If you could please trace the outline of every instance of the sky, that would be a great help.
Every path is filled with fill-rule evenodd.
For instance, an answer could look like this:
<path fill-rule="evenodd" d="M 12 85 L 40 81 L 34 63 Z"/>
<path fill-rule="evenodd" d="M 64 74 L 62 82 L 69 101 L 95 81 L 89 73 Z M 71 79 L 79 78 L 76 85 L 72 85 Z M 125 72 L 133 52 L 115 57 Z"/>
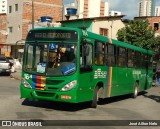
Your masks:
<path fill-rule="evenodd" d="M 132 19 L 137 16 L 138 16 L 138 4 L 139 0 L 104 0 L 108 2 L 109 2 L 110 6 L 110 10 L 118 11 L 123 12 L 121 13 L 127 16 L 124 18 Z M 64 2 L 64 4 L 66 4 L 74 2 L 74 0 L 63 0 Z M 160 0 L 156 0 L 156 5 L 159 6 L 160 6 Z"/>

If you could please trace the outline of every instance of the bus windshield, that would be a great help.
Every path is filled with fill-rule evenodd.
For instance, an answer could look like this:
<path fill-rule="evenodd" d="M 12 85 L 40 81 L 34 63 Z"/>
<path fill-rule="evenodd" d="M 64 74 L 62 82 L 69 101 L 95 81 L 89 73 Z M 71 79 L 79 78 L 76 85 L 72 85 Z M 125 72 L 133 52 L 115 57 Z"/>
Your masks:
<path fill-rule="evenodd" d="M 53 42 L 55 43 L 39 43 L 35 42 L 37 43 L 27 43 L 26 46 L 26 51 L 24 65 L 24 70 L 30 73 L 34 74 L 52 76 L 62 76 L 71 74 L 75 72 L 76 68 L 76 61 L 77 45 L 73 43 Z"/>

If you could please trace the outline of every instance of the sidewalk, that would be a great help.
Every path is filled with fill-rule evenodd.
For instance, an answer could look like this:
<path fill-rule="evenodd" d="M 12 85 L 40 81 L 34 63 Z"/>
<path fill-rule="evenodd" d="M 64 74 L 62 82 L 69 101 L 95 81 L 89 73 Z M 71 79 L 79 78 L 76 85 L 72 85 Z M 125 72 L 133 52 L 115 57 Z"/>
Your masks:
<path fill-rule="evenodd" d="M 21 69 L 17 69 L 16 72 L 12 73 L 11 73 L 10 77 L 18 80 L 21 80 L 21 76 L 22 70 Z"/>

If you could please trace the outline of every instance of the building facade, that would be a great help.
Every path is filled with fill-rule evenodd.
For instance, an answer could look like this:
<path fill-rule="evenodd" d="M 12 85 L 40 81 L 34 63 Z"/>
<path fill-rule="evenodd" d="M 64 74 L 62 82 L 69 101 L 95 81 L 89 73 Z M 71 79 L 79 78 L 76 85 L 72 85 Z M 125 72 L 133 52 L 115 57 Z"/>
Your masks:
<path fill-rule="evenodd" d="M 151 16 L 151 4 L 152 0 L 140 0 L 139 5 L 139 14 L 140 18 L 142 16 Z"/>
<path fill-rule="evenodd" d="M 11 55 L 14 56 L 16 52 L 15 51 L 19 52 L 23 52 L 21 49 L 23 48 L 24 42 L 25 39 L 28 32 L 32 25 L 34 26 L 36 22 L 40 21 L 40 18 L 43 16 L 48 16 L 52 17 L 54 22 L 63 20 L 62 19 L 62 16 L 63 0 L 20 0 L 5 0 L 7 1 L 7 5 L 6 24 L 6 30 L 5 30 L 7 33 L 6 40 L 5 44 L 3 43 L 3 48 L 1 48 L 1 52 L 0 54 L 4 54 L 3 50 L 2 50 L 5 46 L 5 45 L 11 48 L 7 49 L 10 53 L 11 51 Z M 2 43 L 3 42 L 0 42 L 1 45 Z M 22 54 L 18 54 L 16 55 L 20 55 Z M 0 0 L 2 1 L 4 0 Z"/>
<path fill-rule="evenodd" d="M 160 36 L 160 23 L 159 25 L 160 21 L 160 17 L 158 16 L 145 16 L 141 17 L 136 17 L 133 19 L 138 20 L 148 20 L 150 28 L 151 26 L 153 30 L 154 28 L 156 31 L 155 36 Z"/>
<path fill-rule="evenodd" d="M 65 5 L 64 11 L 64 15 L 67 15 L 67 13 L 66 9 L 69 8 L 75 8 L 77 9 L 77 13 L 76 16 L 71 16 L 70 19 L 73 19 L 72 17 L 74 17 L 74 19 L 78 19 L 79 17 L 79 19 L 84 18 L 88 18 L 97 17 L 108 16 L 109 14 L 109 6 L 108 2 L 106 2 L 103 0 L 75 0 L 75 3 L 72 3 L 68 5 Z M 65 20 L 65 17 L 64 18 Z"/>
<path fill-rule="evenodd" d="M 155 10 L 156 4 L 156 0 L 140 0 L 139 3 L 139 17 L 144 16 L 155 16 Z"/>
<path fill-rule="evenodd" d="M 155 11 L 155 16 L 160 16 L 160 6 L 156 6 Z"/>
<path fill-rule="evenodd" d="M 7 0 L 0 0 L 0 14 L 7 13 Z"/>
<path fill-rule="evenodd" d="M 117 34 L 118 30 L 124 27 L 125 27 L 125 23 L 122 20 L 122 19 L 124 16 L 125 15 L 121 15 L 119 16 L 111 16 L 101 17 L 87 18 L 81 19 L 77 19 L 62 21 L 62 26 L 82 28 L 86 28 L 86 30 L 91 32 L 105 36 L 106 36 L 113 39 L 117 39 Z"/>
<path fill-rule="evenodd" d="M 155 16 L 156 3 L 156 0 L 152 0 L 151 7 L 151 16 Z"/>
<path fill-rule="evenodd" d="M 5 52 L 1 51 L 2 48 L 4 51 L 7 49 L 7 46 L 4 47 L 3 45 L 4 43 L 5 45 L 7 36 L 6 33 L 7 35 L 6 30 L 7 26 L 5 25 L 7 24 L 6 21 L 7 17 L 6 19 L 6 14 L 4 13 L 2 14 L 1 12 L 0 16 L 0 53 L 3 52 L 3 53 Z"/>

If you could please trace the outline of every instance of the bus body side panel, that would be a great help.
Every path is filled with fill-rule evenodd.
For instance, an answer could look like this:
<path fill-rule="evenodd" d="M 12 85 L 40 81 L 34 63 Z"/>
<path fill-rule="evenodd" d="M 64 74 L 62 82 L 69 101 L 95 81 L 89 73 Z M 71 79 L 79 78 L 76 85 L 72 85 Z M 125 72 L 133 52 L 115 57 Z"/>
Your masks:
<path fill-rule="evenodd" d="M 92 100 L 92 98 L 94 91 L 93 75 L 93 72 L 88 72 L 86 73 L 80 73 L 78 77 L 79 83 L 77 84 L 79 84 L 77 92 L 77 101 L 80 102 L 88 101 Z"/>
<path fill-rule="evenodd" d="M 150 70 L 147 80 L 146 79 L 146 70 L 144 69 L 128 68 L 120 68 L 116 67 L 114 68 L 113 66 L 112 71 L 112 84 L 110 89 L 111 93 L 108 97 L 122 95 L 126 94 L 133 93 L 135 84 L 136 84 L 137 81 L 139 85 L 139 91 L 143 91 L 149 89 L 151 87 L 152 83 L 152 71 Z"/>
<path fill-rule="evenodd" d="M 135 82 L 139 77 L 133 75 L 133 69 L 129 68 L 125 67 L 127 68 L 117 67 L 113 67 L 112 70 L 112 84 L 110 90 L 111 91 L 110 96 L 107 97 L 109 97 L 121 95 L 128 94 L 133 92 Z"/>
<path fill-rule="evenodd" d="M 125 94 L 132 93 L 133 89 L 134 80 L 132 76 L 132 71 L 128 70 L 128 68 L 126 67 L 113 67 L 112 70 L 112 80 L 111 95 L 109 96 L 116 96 Z"/>
<path fill-rule="evenodd" d="M 152 79 L 153 75 L 152 70 L 148 70 L 148 75 L 146 75 L 147 73 L 145 69 L 143 69 L 142 72 L 140 80 L 139 91 L 143 91 L 148 89 L 151 88 L 152 84 Z"/>
<path fill-rule="evenodd" d="M 109 93 L 110 95 L 109 88 L 108 86 L 111 84 L 110 80 L 110 76 L 108 76 L 112 74 L 111 73 L 109 67 L 105 66 L 101 65 L 103 66 L 99 66 L 95 65 L 94 68 L 93 79 L 94 89 L 98 86 L 100 89 L 99 94 L 99 98 L 106 98 L 108 95 Z"/>

